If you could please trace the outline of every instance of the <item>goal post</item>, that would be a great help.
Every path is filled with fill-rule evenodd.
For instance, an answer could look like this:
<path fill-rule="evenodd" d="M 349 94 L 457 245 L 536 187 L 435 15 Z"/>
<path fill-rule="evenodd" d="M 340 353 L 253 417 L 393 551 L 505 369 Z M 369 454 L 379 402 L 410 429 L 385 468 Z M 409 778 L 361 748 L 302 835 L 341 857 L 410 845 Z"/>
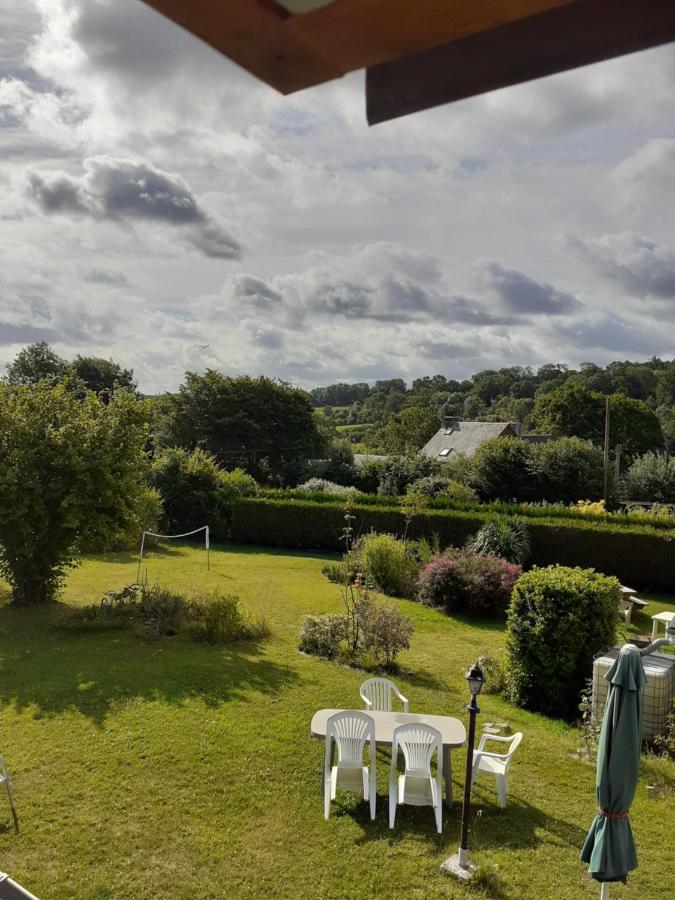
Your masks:
<path fill-rule="evenodd" d="M 205 542 L 205 547 L 207 555 L 207 570 L 210 570 L 210 532 L 209 525 L 205 525 L 188 532 L 179 534 L 160 534 L 147 531 L 143 531 L 141 540 L 137 576 L 137 582 L 140 582 L 141 569 L 143 558 L 146 536 L 164 539 L 180 539 L 204 532 Z"/>

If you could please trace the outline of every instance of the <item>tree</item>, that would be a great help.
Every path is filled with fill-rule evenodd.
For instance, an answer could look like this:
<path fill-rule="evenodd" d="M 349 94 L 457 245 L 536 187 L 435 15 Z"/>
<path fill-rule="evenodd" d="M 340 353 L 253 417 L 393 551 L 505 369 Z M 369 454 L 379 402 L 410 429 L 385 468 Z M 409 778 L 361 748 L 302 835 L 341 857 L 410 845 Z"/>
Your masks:
<path fill-rule="evenodd" d="M 574 436 L 600 444 L 604 433 L 604 398 L 599 394 L 590 391 L 578 383 L 568 382 L 548 393 L 537 396 L 531 419 L 532 427 L 541 433 L 547 433 L 557 437 Z"/>
<path fill-rule="evenodd" d="M 286 383 L 264 377 L 254 378 L 248 376 L 226 377 L 213 370 L 208 370 L 202 375 L 188 372 L 173 402 L 174 411 L 164 439 L 167 444 L 191 450 L 201 447 L 213 455 L 220 466 L 226 469 L 242 466 L 259 481 L 274 479 L 279 480 L 305 460 L 322 452 L 324 447 L 308 395 Z"/>
<path fill-rule="evenodd" d="M 381 441 L 387 453 L 395 454 L 418 453 L 440 427 L 440 417 L 435 408 L 411 406 L 393 415 L 381 433 Z"/>
<path fill-rule="evenodd" d="M 71 365 L 72 372 L 83 384 L 85 388 L 99 395 L 106 403 L 109 396 L 117 389 L 135 391 L 137 386 L 133 377 L 133 370 L 123 368 L 114 361 L 96 357 L 85 357 L 78 355 Z"/>
<path fill-rule="evenodd" d="M 68 363 L 58 356 L 48 343 L 42 341 L 30 345 L 22 349 L 17 355 L 13 362 L 7 365 L 6 383 L 13 385 L 35 385 L 44 379 L 54 383 L 66 376 Z"/>
<path fill-rule="evenodd" d="M 569 503 L 584 499 L 593 500 L 601 498 L 603 489 L 603 453 L 589 442 L 574 438 L 565 437 L 545 443 L 533 445 L 529 469 L 536 482 L 536 499 L 557 502 Z"/>
<path fill-rule="evenodd" d="M 147 438 L 148 407 L 127 392 L 118 391 L 106 407 L 90 392 L 80 399 L 66 382 L 52 385 L 44 379 L 34 386 L 0 384 L 0 572 L 11 585 L 14 603 L 40 604 L 54 599 L 64 573 L 76 563 L 79 548 L 87 542 L 99 543 L 103 536 L 120 531 L 128 524 L 144 491 L 143 477 L 146 461 L 144 449 Z"/>
<path fill-rule="evenodd" d="M 658 415 L 644 401 L 631 399 L 621 394 L 615 394 L 610 397 L 610 443 L 612 447 L 620 443 L 625 453 L 644 452 L 664 447 L 664 437 Z"/>
<path fill-rule="evenodd" d="M 533 446 L 518 438 L 504 437 L 496 437 L 483 442 L 477 449 L 472 458 L 472 470 L 470 478 L 470 486 L 477 490 L 482 500 L 488 501 L 497 500 L 514 500 L 519 502 L 531 500 L 535 497 L 535 482 L 530 471 L 533 455 Z"/>

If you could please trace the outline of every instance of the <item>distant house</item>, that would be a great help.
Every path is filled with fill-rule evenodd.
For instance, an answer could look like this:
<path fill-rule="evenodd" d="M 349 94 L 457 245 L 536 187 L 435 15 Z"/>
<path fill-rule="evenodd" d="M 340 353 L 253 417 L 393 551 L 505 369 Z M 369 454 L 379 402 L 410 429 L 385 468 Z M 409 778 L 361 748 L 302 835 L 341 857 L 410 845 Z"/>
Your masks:
<path fill-rule="evenodd" d="M 425 455 L 439 461 L 445 461 L 460 453 L 471 457 L 481 444 L 487 440 L 494 438 L 511 437 L 521 438 L 532 443 L 542 443 L 551 439 L 550 435 L 531 435 L 521 436 L 519 423 L 471 421 L 461 421 L 455 418 L 444 417 L 442 426 L 420 451 Z"/>

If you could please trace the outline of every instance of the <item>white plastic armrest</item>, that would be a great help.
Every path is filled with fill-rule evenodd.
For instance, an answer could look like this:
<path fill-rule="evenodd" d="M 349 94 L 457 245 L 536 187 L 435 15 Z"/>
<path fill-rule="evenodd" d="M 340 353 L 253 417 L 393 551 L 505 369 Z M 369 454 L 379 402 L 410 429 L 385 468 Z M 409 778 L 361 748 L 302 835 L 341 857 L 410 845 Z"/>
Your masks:
<path fill-rule="evenodd" d="M 359 693 L 361 698 L 365 703 L 367 708 L 369 711 L 372 707 L 372 701 L 367 698 L 363 693 Z"/>
<path fill-rule="evenodd" d="M 408 699 L 399 692 L 398 695 L 399 699 L 402 703 L 403 704 L 404 712 L 407 713 L 409 707 L 409 703 Z"/>
<path fill-rule="evenodd" d="M 500 753 L 478 750 L 480 751 L 475 751 L 474 764 L 478 762 L 478 759 L 483 757 L 504 760 L 509 759 L 511 754 L 509 753 Z"/>

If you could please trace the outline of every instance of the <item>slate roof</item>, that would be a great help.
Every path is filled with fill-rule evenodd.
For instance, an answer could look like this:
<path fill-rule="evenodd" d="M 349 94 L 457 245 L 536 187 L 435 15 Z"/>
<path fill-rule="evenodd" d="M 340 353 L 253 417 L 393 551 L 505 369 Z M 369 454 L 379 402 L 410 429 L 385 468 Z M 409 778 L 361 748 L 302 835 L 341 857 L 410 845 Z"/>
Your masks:
<path fill-rule="evenodd" d="M 422 449 L 422 453 L 427 456 L 440 461 L 451 458 L 455 454 L 462 453 L 470 457 L 484 441 L 497 437 L 518 437 L 516 427 L 507 422 L 457 422 L 450 426 L 444 426 L 432 437 Z M 450 450 L 449 454 L 443 454 L 444 450 Z"/>

